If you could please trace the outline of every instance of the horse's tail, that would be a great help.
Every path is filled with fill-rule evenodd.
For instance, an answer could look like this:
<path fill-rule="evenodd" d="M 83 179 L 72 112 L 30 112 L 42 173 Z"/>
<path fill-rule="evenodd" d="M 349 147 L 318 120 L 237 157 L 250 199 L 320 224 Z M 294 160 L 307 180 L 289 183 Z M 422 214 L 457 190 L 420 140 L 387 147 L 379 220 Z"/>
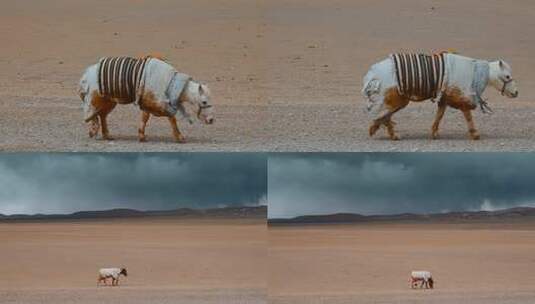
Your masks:
<path fill-rule="evenodd" d="M 373 96 L 380 94 L 381 80 L 377 79 L 374 72 L 370 70 L 365 76 L 363 80 L 363 85 L 361 93 L 367 104 L 366 110 L 373 113 L 374 109 L 380 108 L 379 100 Z"/>
<path fill-rule="evenodd" d="M 87 79 L 88 75 L 88 70 L 86 70 L 82 76 L 79 82 L 78 90 L 78 94 L 82 100 L 83 101 L 85 101 L 85 98 L 89 92 L 89 84 Z"/>

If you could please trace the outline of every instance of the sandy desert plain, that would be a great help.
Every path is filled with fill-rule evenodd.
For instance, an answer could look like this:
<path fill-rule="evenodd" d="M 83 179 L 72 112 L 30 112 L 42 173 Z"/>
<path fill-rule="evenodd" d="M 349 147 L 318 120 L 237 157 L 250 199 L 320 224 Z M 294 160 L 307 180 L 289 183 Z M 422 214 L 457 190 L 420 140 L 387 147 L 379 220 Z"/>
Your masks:
<path fill-rule="evenodd" d="M 277 304 L 290 303 L 357 303 L 361 304 L 372 303 L 378 304 L 387 303 L 441 303 L 508 304 L 533 303 L 535 296 L 533 285 L 535 278 L 535 225 L 533 221 L 504 224 L 500 223 L 445 224 L 441 223 L 385 223 L 270 226 L 268 230 L 270 270 L 268 281 L 269 303 Z M 435 282 L 435 290 L 411 290 L 408 281 L 411 270 L 428 270 L 432 272 Z"/>
<path fill-rule="evenodd" d="M 0 124 L 3 130 L 0 134 L 0 149 L 12 151 L 220 151 L 258 151 L 270 135 L 263 123 L 267 118 L 267 107 L 260 97 L 258 52 L 262 49 L 261 42 L 260 13 L 256 1 L 212 1 L 126 0 L 110 1 L 31 0 L 27 1 L 5 1 L 0 4 L 0 37 L 3 46 L 0 52 Z M 179 70 L 209 85 L 216 114 L 216 124 L 204 125 L 199 122 L 192 125 L 179 121 L 179 126 L 188 140 L 187 144 L 175 144 L 167 119 L 152 117 L 147 128 L 147 142 L 141 145 L 136 138 L 141 112 L 133 105 L 117 106 L 108 119 L 114 141 L 89 139 L 82 117 L 81 102 L 77 92 L 78 82 L 85 68 L 106 56 L 143 56 L 148 54 L 159 54 Z"/>
<path fill-rule="evenodd" d="M 266 303 L 266 229 L 265 220 L 259 219 L 191 219 L 185 220 L 167 219 L 109 219 L 98 220 L 4 223 L 0 224 L 0 242 L 2 246 L 0 252 L 0 303 L 192 303 Z M 127 267 L 128 277 L 120 279 L 120 287 L 96 287 L 97 272 L 100 267 Z"/>
<path fill-rule="evenodd" d="M 517 1 L 513 4 L 495 0 L 476 0 L 430 1 L 408 0 L 400 1 L 348 0 L 323 1 L 319 0 L 291 0 L 285 1 L 267 1 L 265 38 L 273 48 L 269 48 L 267 84 L 270 88 L 268 99 L 275 145 L 273 149 L 279 151 L 507 151 L 534 150 L 535 124 L 533 117 L 535 110 L 535 62 L 531 59 L 535 51 L 535 37 L 532 30 L 535 26 L 535 4 L 531 1 Z M 433 141 L 429 139 L 436 108 L 432 102 L 410 104 L 393 117 L 402 140 L 398 142 L 389 141 L 383 129 L 369 139 L 368 130 L 371 119 L 365 111 L 365 104 L 360 93 L 363 77 L 370 66 L 394 52 L 432 52 L 453 49 L 465 56 L 490 60 L 501 58 L 511 64 L 520 92 L 518 99 L 506 99 L 492 88 L 488 88 L 485 95 L 494 111 L 494 115 L 483 115 L 480 110 L 474 111 L 475 124 L 481 135 L 481 140 L 476 142 L 468 140 L 466 123 L 462 114 L 453 109 L 448 109 L 442 121 L 440 129 L 441 140 Z"/>
<path fill-rule="evenodd" d="M 508 2 L 493 0 L 418 1 L 334 0 L 217 1 L 125 0 L 107 1 L 28 0 L 24 1 L 5 1 L 0 4 L 0 38 L 3 44 L 0 54 L 0 149 L 11 151 L 370 151 L 515 151 L 534 150 L 535 134 L 535 69 L 534 2 L 526 0 Z M 512 64 L 520 95 L 516 100 L 507 100 L 491 88 L 486 95 L 495 113 L 490 117 L 475 110 L 475 122 L 483 140 L 476 142 L 467 140 L 467 128 L 462 114 L 451 109 L 447 111 L 441 127 L 441 140 L 429 141 L 429 134 L 436 106 L 432 103 L 412 104 L 394 117 L 402 142 L 390 142 L 382 131 L 370 140 L 367 133 L 370 120 L 360 94 L 362 77 L 372 64 L 397 51 L 433 52 L 451 48 L 466 56 L 491 60 L 501 58 Z M 166 119 L 151 119 L 147 131 L 148 143 L 137 143 L 139 112 L 134 106 L 118 106 L 109 118 L 111 135 L 117 139 L 110 142 L 88 138 L 76 90 L 82 71 L 103 56 L 127 55 L 136 56 L 154 52 L 164 55 L 176 68 L 210 85 L 217 115 L 215 124 L 211 126 L 180 124 L 190 143 L 175 144 Z"/>

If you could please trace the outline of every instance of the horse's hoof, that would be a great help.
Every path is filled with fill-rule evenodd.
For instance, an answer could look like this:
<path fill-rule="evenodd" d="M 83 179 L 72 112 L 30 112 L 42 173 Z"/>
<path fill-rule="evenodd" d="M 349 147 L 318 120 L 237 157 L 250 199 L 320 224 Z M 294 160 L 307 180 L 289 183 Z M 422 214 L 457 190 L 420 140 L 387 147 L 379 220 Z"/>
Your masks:
<path fill-rule="evenodd" d="M 109 136 L 103 136 L 103 139 L 106 140 L 111 141 L 115 139 L 113 137 L 108 135 Z"/>
<path fill-rule="evenodd" d="M 377 131 L 380 127 L 380 125 L 372 124 L 369 128 L 369 136 L 372 137 Z"/>
<path fill-rule="evenodd" d="M 439 137 L 438 133 L 432 133 L 431 135 L 431 139 L 434 140 L 438 139 Z"/>
<path fill-rule="evenodd" d="M 146 140 L 145 136 L 140 136 L 138 139 L 139 142 L 146 142 Z"/>
<path fill-rule="evenodd" d="M 391 135 L 391 140 L 395 141 L 399 141 L 401 138 L 397 135 L 393 135 L 392 137 Z"/>
<path fill-rule="evenodd" d="M 469 132 L 469 135 L 472 140 L 479 140 L 480 138 L 480 134 L 476 131 L 472 132 Z"/>
<path fill-rule="evenodd" d="M 181 136 L 181 137 L 175 139 L 176 142 L 179 143 L 186 143 L 186 141 L 185 137 Z"/>

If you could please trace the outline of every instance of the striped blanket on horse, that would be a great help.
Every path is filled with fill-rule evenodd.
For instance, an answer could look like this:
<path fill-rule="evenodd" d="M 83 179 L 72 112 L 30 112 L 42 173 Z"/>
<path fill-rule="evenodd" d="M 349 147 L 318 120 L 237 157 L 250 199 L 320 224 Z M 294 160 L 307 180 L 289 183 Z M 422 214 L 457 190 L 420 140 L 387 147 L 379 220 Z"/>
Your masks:
<path fill-rule="evenodd" d="M 130 103 L 137 101 L 139 94 L 139 90 L 146 64 L 151 57 L 146 57 L 137 59 L 129 57 L 107 57 L 100 59 L 98 72 L 99 88 L 99 93 L 102 95 L 120 99 Z"/>
<path fill-rule="evenodd" d="M 442 89 L 445 76 L 445 69 L 444 54 L 424 55 L 426 54 L 402 54 L 398 53 L 391 55 L 395 67 L 398 90 L 401 95 L 413 100 L 435 99 Z"/>

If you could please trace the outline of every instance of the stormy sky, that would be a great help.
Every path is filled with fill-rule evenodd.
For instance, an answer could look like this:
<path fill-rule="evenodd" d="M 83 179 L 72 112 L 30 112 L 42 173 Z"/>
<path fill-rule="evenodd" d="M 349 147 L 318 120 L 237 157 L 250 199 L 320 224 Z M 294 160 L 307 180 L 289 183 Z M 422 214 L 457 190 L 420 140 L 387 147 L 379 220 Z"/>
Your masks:
<path fill-rule="evenodd" d="M 518 206 L 535 206 L 535 154 L 503 153 L 358 153 L 339 154 L 327 153 L 315 154 L 279 154 L 270 156 L 268 167 L 268 197 L 269 201 L 268 216 L 272 218 L 285 218 L 308 214 L 322 214 L 344 212 L 350 212 L 364 214 L 392 214 L 409 212 L 418 213 L 435 213 L 457 211 L 494 210 Z"/>
<path fill-rule="evenodd" d="M 266 155 L 258 153 L 251 154 L 201 153 L 188 154 L 176 153 L 139 154 L 135 153 L 121 154 L 74 154 L 0 154 L 0 213 L 6 214 L 23 213 L 29 214 L 40 213 L 68 213 L 84 210 L 99 210 L 113 208 L 132 208 L 142 210 L 161 210 L 185 207 L 200 208 L 210 208 L 234 205 L 251 205 L 266 204 Z"/>

